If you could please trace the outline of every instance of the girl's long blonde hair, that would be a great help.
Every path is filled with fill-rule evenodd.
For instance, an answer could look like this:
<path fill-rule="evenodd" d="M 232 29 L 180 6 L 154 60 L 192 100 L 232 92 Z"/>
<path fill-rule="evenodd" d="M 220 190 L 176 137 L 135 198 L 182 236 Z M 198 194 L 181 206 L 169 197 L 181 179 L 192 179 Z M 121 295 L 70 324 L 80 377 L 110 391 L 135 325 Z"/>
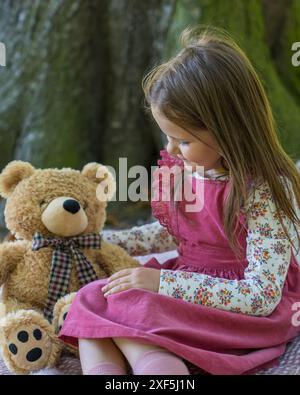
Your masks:
<path fill-rule="evenodd" d="M 142 84 L 145 96 L 147 110 L 156 105 L 167 119 L 180 126 L 200 140 L 201 131 L 198 135 L 195 129 L 207 129 L 213 134 L 220 148 L 220 153 L 228 168 L 230 187 L 224 210 L 224 228 L 231 248 L 236 252 L 237 246 L 235 235 L 235 218 L 246 201 L 248 192 L 247 181 L 249 174 L 256 183 L 267 182 L 275 203 L 279 220 L 289 241 L 293 243 L 283 222 L 284 215 L 290 219 L 296 230 L 300 244 L 299 232 L 300 220 L 293 204 L 293 192 L 297 206 L 300 207 L 300 176 L 293 161 L 284 150 L 279 141 L 271 108 L 263 86 L 251 63 L 243 51 L 226 32 L 220 29 L 208 27 L 186 28 L 181 34 L 180 39 L 182 49 L 176 56 L 152 69 L 144 78 Z"/>

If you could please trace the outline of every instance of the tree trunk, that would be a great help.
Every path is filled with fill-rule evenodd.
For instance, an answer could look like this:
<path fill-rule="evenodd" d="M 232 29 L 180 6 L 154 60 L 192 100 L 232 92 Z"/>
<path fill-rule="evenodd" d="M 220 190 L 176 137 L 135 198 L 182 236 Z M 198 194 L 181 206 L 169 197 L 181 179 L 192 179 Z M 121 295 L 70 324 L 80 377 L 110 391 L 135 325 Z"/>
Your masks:
<path fill-rule="evenodd" d="M 162 48 L 159 44 L 163 42 L 171 19 L 174 2 L 170 0 L 153 0 L 146 2 L 135 0 L 51 0 L 47 2 L 26 0 L 21 2 L 4 1 L 1 9 L 0 34 L 7 42 L 7 67 L 0 70 L 1 93 L 0 114 L 1 166 L 13 158 L 31 161 L 36 166 L 70 166 L 76 168 L 91 160 L 99 160 L 107 164 L 116 165 L 119 156 L 128 157 L 129 164 L 149 164 L 157 148 L 156 139 L 143 114 L 141 80 L 147 66 L 161 57 Z"/>
<path fill-rule="evenodd" d="M 137 0 L 75 0 L 25 1 L 2 0 L 0 11 L 0 37 L 6 46 L 7 66 L 0 69 L 0 168 L 4 167 L 9 161 L 15 159 L 26 160 L 38 167 L 67 167 L 80 168 L 89 161 L 97 161 L 114 167 L 118 171 L 118 157 L 128 157 L 128 166 L 135 164 L 147 166 L 153 163 L 161 144 L 157 134 L 157 130 L 144 114 L 142 98 L 141 80 L 148 66 L 161 59 L 165 39 L 176 1 L 170 0 L 151 0 L 144 2 Z"/>
<path fill-rule="evenodd" d="M 264 0 L 264 10 L 266 17 L 270 24 L 266 25 L 267 31 L 267 35 L 271 50 L 272 57 L 279 75 L 286 88 L 293 96 L 299 107 L 300 105 L 300 66 L 296 67 L 292 65 L 291 58 L 294 52 L 292 50 L 292 44 L 296 42 L 300 42 L 300 0 Z"/>

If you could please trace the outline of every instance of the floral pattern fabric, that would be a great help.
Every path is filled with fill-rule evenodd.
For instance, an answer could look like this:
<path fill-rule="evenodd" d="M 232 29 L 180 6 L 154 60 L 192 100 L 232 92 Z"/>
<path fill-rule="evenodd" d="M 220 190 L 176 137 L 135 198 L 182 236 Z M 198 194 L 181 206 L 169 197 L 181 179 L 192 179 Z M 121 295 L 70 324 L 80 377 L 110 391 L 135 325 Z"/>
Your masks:
<path fill-rule="evenodd" d="M 119 231 L 107 230 L 103 231 L 102 236 L 104 241 L 119 245 L 123 248 L 132 256 L 144 255 L 169 251 L 177 248 L 177 243 L 174 237 L 170 235 L 166 228 L 161 225 L 158 220 L 151 223 L 140 226 L 136 226 L 127 230 L 117 230 Z"/>

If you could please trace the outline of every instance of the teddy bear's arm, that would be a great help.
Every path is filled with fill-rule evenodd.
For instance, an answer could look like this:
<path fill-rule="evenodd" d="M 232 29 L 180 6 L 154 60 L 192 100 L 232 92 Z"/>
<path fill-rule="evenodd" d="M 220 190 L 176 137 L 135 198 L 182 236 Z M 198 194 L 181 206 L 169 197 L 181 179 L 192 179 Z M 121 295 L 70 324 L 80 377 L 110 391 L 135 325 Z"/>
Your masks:
<path fill-rule="evenodd" d="M 23 241 L 14 241 L 12 242 L 5 242 L 0 245 L 0 287 L 4 283 L 9 275 L 14 269 L 20 260 L 24 259 L 24 255 L 26 250 L 27 242 Z"/>
<path fill-rule="evenodd" d="M 103 242 L 97 258 L 97 262 L 101 269 L 105 271 L 108 276 L 116 272 L 126 268 L 133 268 L 141 266 L 138 261 L 128 255 L 128 253 L 122 248 L 116 245 L 113 245 L 109 243 Z"/>

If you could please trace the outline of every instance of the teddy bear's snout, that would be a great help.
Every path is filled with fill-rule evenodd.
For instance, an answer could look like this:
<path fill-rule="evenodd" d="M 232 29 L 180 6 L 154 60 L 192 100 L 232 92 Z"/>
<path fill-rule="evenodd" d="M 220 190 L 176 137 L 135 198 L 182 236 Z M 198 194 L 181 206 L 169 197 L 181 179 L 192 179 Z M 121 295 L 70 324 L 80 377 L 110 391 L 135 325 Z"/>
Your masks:
<path fill-rule="evenodd" d="M 73 214 L 75 214 L 79 211 L 81 207 L 79 203 L 76 200 L 72 199 L 66 199 L 63 204 L 63 208 L 67 211 Z"/>
<path fill-rule="evenodd" d="M 88 223 L 88 219 L 85 211 L 77 200 L 73 198 L 65 196 L 61 196 L 56 198 L 50 202 L 43 212 L 42 215 L 42 221 L 46 228 L 52 233 L 56 235 L 67 237 L 76 236 L 84 232 L 87 227 Z"/>

